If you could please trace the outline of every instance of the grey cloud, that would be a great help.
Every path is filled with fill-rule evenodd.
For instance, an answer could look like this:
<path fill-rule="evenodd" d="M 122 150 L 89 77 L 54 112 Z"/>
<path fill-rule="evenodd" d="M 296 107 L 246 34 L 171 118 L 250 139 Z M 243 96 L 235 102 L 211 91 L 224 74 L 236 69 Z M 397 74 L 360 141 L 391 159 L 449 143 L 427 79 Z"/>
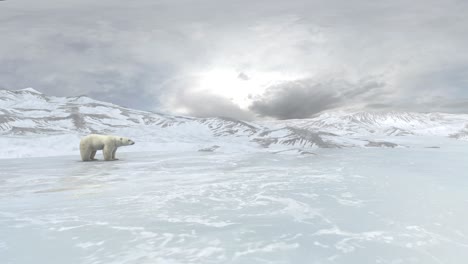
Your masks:
<path fill-rule="evenodd" d="M 121 71 L 102 71 L 95 73 L 87 73 L 94 82 L 92 86 L 98 88 L 88 92 L 87 95 L 93 98 L 109 101 L 126 107 L 135 108 L 145 108 L 143 106 L 158 105 L 158 102 L 154 100 L 154 95 L 150 93 L 153 91 L 148 86 L 150 85 L 147 80 L 151 80 L 151 76 L 148 76 L 148 72 L 144 70 L 138 71 L 140 72 L 133 73 L 128 76 L 124 75 Z"/>
<path fill-rule="evenodd" d="M 369 82 L 361 81 L 356 84 L 352 84 L 344 81 L 339 81 L 333 80 L 322 83 L 315 83 L 313 80 L 308 79 L 298 81 L 286 82 L 282 84 L 269 87 L 261 97 L 254 101 L 250 108 L 254 112 L 262 116 L 266 116 L 281 119 L 288 119 L 307 118 L 322 111 L 349 105 L 365 100 L 368 96 L 372 95 L 376 98 L 375 90 L 381 90 L 385 86 L 380 82 L 371 81 Z"/>
<path fill-rule="evenodd" d="M 443 105 L 444 107 L 449 108 L 458 109 L 458 110 L 463 112 L 468 113 L 468 100 L 462 100 L 460 101 L 453 101 L 449 103 Z"/>
<path fill-rule="evenodd" d="M 239 72 L 238 78 L 242 80 L 247 81 L 250 79 L 248 75 L 243 72 L 241 72 L 240 74 Z"/>
<path fill-rule="evenodd" d="M 422 111 L 466 111 L 455 99 L 468 98 L 467 81 L 468 53 L 464 52 L 468 42 L 468 2 L 455 0 L 439 1 L 396 1 L 292 0 L 227 1 L 211 0 L 190 1 L 186 0 L 137 1 L 109 0 L 94 1 L 90 0 L 16 0 L 3 2 L 0 11 L 0 86 L 9 89 L 32 87 L 51 95 L 68 96 L 87 94 L 96 98 L 140 109 L 173 112 L 182 107 L 189 109 L 194 114 L 204 116 L 224 115 L 251 118 L 251 113 L 241 110 L 229 100 L 209 92 L 203 95 L 184 98 L 173 104 L 167 104 L 178 94 L 193 94 L 194 83 L 186 83 L 181 87 L 170 80 L 191 76 L 204 71 L 228 68 L 240 73 L 238 77 L 251 83 L 257 73 L 272 72 L 301 76 L 299 80 L 268 89 L 264 96 L 256 99 L 250 109 L 257 114 L 279 118 L 306 117 L 319 111 L 340 107 L 357 107 L 407 109 Z M 367 76 L 379 76 L 374 80 L 362 81 Z M 199 103 L 206 98 L 213 106 Z M 435 96 L 447 96 L 442 102 Z"/>
<path fill-rule="evenodd" d="M 367 104 L 366 107 L 372 109 L 391 109 L 392 107 L 392 105 L 387 103 L 369 103 L 371 104 Z"/>
<path fill-rule="evenodd" d="M 431 98 L 426 98 L 425 101 L 411 100 L 412 99 L 401 100 L 385 103 L 366 104 L 365 109 L 374 109 L 388 111 L 392 111 L 396 110 L 400 111 L 421 112 L 432 112 L 455 113 L 468 113 L 468 99 L 463 99 L 459 100 L 451 98 L 446 98 L 435 97 Z"/>
<path fill-rule="evenodd" d="M 206 93 L 199 93 L 191 91 L 180 93 L 173 96 L 171 104 L 172 108 L 184 108 L 184 114 L 197 117 L 226 117 L 235 118 L 241 120 L 251 120 L 254 116 L 247 111 L 243 110 L 226 98 L 217 95 Z"/>
<path fill-rule="evenodd" d="M 87 95 L 100 100 L 108 101 L 126 106 L 140 109 L 151 110 L 159 106 L 157 94 L 160 88 L 158 84 L 169 78 L 175 71 L 173 62 L 167 56 L 161 55 L 159 60 L 151 60 L 150 56 L 141 56 L 141 53 L 150 52 L 154 47 L 143 46 L 140 50 L 131 45 L 140 45 L 146 41 L 143 34 L 130 33 L 112 28 L 103 28 L 83 29 L 77 25 L 59 26 L 43 30 L 25 29 L 25 34 L 16 38 L 13 33 L 10 41 L 14 40 L 16 45 L 28 47 L 24 49 L 16 49 L 11 45 L 1 44 L 12 52 L 0 53 L 1 66 L 0 71 L 1 86 L 8 89 L 15 89 L 27 87 L 33 87 L 47 94 L 62 96 Z"/>
<path fill-rule="evenodd" d="M 321 86 L 311 87 L 305 87 L 299 83 L 294 82 L 283 85 L 269 88 L 261 99 L 254 101 L 250 108 L 253 111 L 263 116 L 267 116 L 282 119 L 306 118 L 323 110 L 333 108 L 339 103 L 339 99 L 337 95 L 334 91 L 324 91 Z"/>

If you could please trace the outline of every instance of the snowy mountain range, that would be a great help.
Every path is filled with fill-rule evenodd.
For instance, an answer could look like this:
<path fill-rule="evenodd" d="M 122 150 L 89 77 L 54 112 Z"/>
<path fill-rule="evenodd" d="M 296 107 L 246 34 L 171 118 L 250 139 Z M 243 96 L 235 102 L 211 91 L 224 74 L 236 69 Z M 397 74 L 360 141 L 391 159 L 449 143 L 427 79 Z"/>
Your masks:
<path fill-rule="evenodd" d="M 203 151 L 213 151 L 219 149 L 261 149 L 278 152 L 292 150 L 304 153 L 316 148 L 367 147 L 399 147 L 398 138 L 409 136 L 438 136 L 464 140 L 468 139 L 468 114 L 462 114 L 390 112 L 336 111 L 326 112 L 307 119 L 246 122 L 229 118 L 218 117 L 210 118 L 201 118 L 168 115 L 130 109 L 109 103 L 95 100 L 85 96 L 73 97 L 62 97 L 48 96 L 30 88 L 18 90 L 0 90 L 0 140 L 8 140 L 10 149 L 2 153 L 0 157 L 17 157 L 17 147 L 24 145 L 25 151 L 22 156 L 47 155 L 40 153 L 28 153 L 28 144 L 25 140 L 55 142 L 60 139 L 60 143 L 69 146 L 65 152 L 70 154 L 77 151 L 77 143 L 82 135 L 91 133 L 120 134 L 134 138 L 138 142 L 145 143 L 135 149 L 142 150 L 152 147 L 160 150 L 185 148 Z M 44 147 L 44 143 L 38 143 L 38 148 Z M 62 148 L 57 147 L 56 151 L 63 153 Z"/>

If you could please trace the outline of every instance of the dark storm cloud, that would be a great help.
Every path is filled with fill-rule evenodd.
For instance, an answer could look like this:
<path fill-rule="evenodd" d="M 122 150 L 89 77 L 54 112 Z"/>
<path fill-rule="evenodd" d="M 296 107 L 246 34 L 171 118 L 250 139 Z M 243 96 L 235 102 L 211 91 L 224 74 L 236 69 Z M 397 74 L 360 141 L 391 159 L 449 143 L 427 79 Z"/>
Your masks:
<path fill-rule="evenodd" d="M 373 81 L 361 81 L 355 84 L 342 81 L 330 81 L 323 83 L 315 83 L 312 79 L 297 81 L 292 81 L 269 87 L 263 95 L 259 99 L 254 101 L 250 108 L 254 112 L 262 116 L 266 116 L 281 119 L 288 119 L 307 118 L 322 111 L 331 109 L 367 98 L 372 97 L 376 99 L 382 96 L 382 92 L 378 90 L 384 87 L 384 84 Z"/>
<path fill-rule="evenodd" d="M 113 0 L 17 0 L 3 2 L 0 8 L 0 87 L 10 89 L 30 87 L 51 95 L 70 96 L 86 94 L 100 99 L 140 109 L 173 112 L 183 109 L 189 113 L 201 116 L 223 115 L 249 119 L 255 114 L 280 118 L 302 118 L 327 109 L 357 107 L 399 110 L 468 112 L 464 103 L 467 97 L 468 55 L 465 51 L 468 43 L 468 2 L 455 0 L 402 1 L 284 0 L 233 1 L 213 0 L 190 1 L 186 0 L 133 1 Z M 256 73 L 277 73 L 281 76 L 300 76 L 266 89 L 264 93 L 254 95 L 255 99 L 248 110 L 242 110 L 229 99 L 211 91 L 199 92 L 198 81 L 179 83 L 175 81 L 219 68 L 229 68 L 245 83 L 255 81 Z M 373 76 L 371 81 L 365 81 L 366 76 Z M 278 83 L 281 78 L 270 81 Z"/>

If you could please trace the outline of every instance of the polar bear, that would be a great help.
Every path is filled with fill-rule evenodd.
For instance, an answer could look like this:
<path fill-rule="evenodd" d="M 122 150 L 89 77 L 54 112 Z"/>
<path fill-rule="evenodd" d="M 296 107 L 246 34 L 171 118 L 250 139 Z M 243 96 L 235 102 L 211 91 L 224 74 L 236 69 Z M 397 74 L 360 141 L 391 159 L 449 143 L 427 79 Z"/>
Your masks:
<path fill-rule="evenodd" d="M 84 161 L 88 161 L 97 160 L 94 158 L 97 150 L 103 150 L 103 156 L 106 161 L 117 160 L 115 157 L 115 154 L 118 147 L 123 146 L 134 145 L 135 142 L 127 138 L 118 136 L 108 135 L 90 134 L 90 135 L 83 137 L 80 142 L 80 149 L 81 159 Z"/>

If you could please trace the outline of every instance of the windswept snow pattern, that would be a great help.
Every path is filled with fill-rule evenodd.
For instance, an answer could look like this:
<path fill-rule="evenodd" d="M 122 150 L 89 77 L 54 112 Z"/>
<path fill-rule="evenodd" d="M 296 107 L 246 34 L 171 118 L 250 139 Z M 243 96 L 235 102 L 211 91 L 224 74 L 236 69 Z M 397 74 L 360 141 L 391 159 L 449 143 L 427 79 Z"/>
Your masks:
<path fill-rule="evenodd" d="M 0 263 L 28 264 L 33 263 L 80 263 L 87 264 L 110 263 L 134 264 L 149 263 L 382 263 L 463 264 L 468 258 L 468 197 L 466 193 L 468 143 L 451 141 L 441 149 L 423 148 L 321 149 L 314 155 L 281 155 L 269 153 L 158 152 L 136 153 L 124 153 L 121 161 L 82 163 L 74 156 L 1 160 L 0 185 Z"/>

